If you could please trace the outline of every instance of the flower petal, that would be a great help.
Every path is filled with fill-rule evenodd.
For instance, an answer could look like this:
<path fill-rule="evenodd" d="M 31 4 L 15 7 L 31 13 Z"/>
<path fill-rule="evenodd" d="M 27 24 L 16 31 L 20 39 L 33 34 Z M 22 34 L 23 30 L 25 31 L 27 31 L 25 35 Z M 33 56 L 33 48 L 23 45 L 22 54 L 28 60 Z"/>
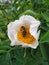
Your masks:
<path fill-rule="evenodd" d="M 13 22 L 12 22 L 8 24 L 8 36 L 11 41 L 13 40 L 14 36 L 14 31 L 12 31 Z"/>
<path fill-rule="evenodd" d="M 33 35 L 36 40 L 36 35 L 38 28 L 36 27 L 32 28 L 31 26 L 30 31 L 31 35 Z"/>
<path fill-rule="evenodd" d="M 40 24 L 41 23 L 36 23 L 31 25 L 30 26 L 30 31 L 31 35 L 32 35 L 36 38 L 37 31 Z"/>
<path fill-rule="evenodd" d="M 22 25 L 22 21 L 21 24 L 19 20 L 15 20 L 14 22 L 10 22 L 8 25 L 8 36 L 11 41 L 13 41 L 15 33 L 16 35 L 18 30 Z"/>
<path fill-rule="evenodd" d="M 10 45 L 12 46 L 19 45 L 25 46 L 25 43 L 21 42 L 17 40 L 13 40 Z"/>
<path fill-rule="evenodd" d="M 13 46 L 18 45 L 22 45 L 22 47 L 29 47 L 35 49 L 36 49 L 39 44 L 38 41 L 37 41 L 32 44 L 26 44 L 22 42 L 18 41 L 14 41 L 9 45 Z"/>
<path fill-rule="evenodd" d="M 36 23 L 36 19 L 33 17 L 29 15 L 24 15 L 20 17 L 20 19 L 23 23 L 25 26 L 30 26 L 30 24 Z"/>
<path fill-rule="evenodd" d="M 28 47 L 32 47 L 30 48 L 36 49 L 39 44 L 38 41 L 36 41 L 32 44 L 28 45 Z"/>
<path fill-rule="evenodd" d="M 17 40 L 13 40 L 10 45 L 13 46 L 17 45 L 21 45 L 20 42 L 15 41 Z"/>
<path fill-rule="evenodd" d="M 39 21 L 35 19 L 34 23 L 30 25 L 32 26 L 32 28 L 37 26 L 38 28 L 40 24 L 40 21 Z"/>
<path fill-rule="evenodd" d="M 36 39 L 38 40 L 40 34 L 40 30 L 39 30 L 36 35 Z"/>
<path fill-rule="evenodd" d="M 11 44 L 11 46 L 20 45 L 22 45 L 22 47 L 29 47 L 35 49 L 36 49 L 39 44 L 37 39 L 34 43 L 30 44 L 29 44 L 16 40 L 16 37 L 15 37 Z"/>

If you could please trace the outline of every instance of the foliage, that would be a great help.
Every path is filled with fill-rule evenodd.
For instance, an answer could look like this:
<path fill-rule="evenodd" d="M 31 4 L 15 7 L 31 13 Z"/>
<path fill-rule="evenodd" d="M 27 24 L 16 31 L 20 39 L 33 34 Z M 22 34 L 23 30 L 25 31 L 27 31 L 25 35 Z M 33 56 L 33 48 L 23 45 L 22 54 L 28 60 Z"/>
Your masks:
<path fill-rule="evenodd" d="M 8 4 L 9 3 L 5 4 L 7 3 L 3 3 L 1 4 L 0 2 L 0 65 L 49 65 L 49 49 L 48 51 L 49 47 L 49 0 L 14 0 L 14 3 Z M 35 50 L 30 48 L 22 48 L 21 46 L 17 46 L 11 47 L 10 44 L 10 40 L 8 39 L 7 32 L 7 27 L 8 23 L 17 19 L 21 16 L 23 15 L 27 15 L 26 14 L 33 16 L 37 19 L 41 21 L 41 24 L 39 28 L 41 31 L 41 33 L 39 39 L 39 47 L 36 49 Z"/>

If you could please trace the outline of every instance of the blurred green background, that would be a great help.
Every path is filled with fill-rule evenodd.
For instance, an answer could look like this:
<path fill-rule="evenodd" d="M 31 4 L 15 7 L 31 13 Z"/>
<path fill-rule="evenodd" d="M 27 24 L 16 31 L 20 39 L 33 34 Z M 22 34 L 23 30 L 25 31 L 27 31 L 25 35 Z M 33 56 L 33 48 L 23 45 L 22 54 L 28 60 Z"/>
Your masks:
<path fill-rule="evenodd" d="M 9 2 L 3 3 L 5 2 L 0 3 L 0 65 L 49 65 L 49 0 L 14 0 L 14 2 L 12 3 L 7 3 Z M 41 24 L 39 28 L 41 31 L 41 33 L 39 39 L 39 45 L 37 49 L 25 48 L 20 47 L 22 46 L 17 46 L 11 47 L 10 45 L 10 41 L 7 35 L 7 27 L 8 23 L 11 23 L 9 22 L 16 20 L 17 18 L 18 20 L 20 16 L 22 16 L 23 15 L 29 15 L 33 16 L 37 19 L 41 21 Z"/>

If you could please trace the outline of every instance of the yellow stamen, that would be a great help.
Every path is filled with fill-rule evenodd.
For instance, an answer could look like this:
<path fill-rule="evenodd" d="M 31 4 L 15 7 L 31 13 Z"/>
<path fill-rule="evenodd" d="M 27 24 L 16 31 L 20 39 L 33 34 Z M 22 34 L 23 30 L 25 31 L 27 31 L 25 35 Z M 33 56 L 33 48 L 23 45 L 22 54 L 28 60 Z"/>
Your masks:
<path fill-rule="evenodd" d="M 36 40 L 30 33 L 29 30 L 30 29 L 26 27 L 25 29 L 26 31 L 26 35 L 24 37 L 21 30 L 18 31 L 17 38 L 18 40 L 25 43 L 30 44 Z"/>

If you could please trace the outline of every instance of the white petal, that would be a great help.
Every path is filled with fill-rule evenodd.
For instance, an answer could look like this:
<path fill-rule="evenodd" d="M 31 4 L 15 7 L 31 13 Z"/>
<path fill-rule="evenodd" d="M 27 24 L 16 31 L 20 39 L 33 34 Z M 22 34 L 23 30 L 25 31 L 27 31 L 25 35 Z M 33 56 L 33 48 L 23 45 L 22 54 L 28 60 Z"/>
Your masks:
<path fill-rule="evenodd" d="M 13 46 L 17 45 L 21 45 L 25 47 L 28 47 L 28 44 L 20 41 L 17 39 L 16 40 L 16 35 L 14 35 L 14 39 L 10 45 Z"/>
<path fill-rule="evenodd" d="M 14 22 L 10 22 L 8 25 L 8 36 L 11 41 L 13 41 L 15 33 L 16 35 L 18 30 L 22 25 L 22 21 L 21 24 L 19 20 L 15 20 Z"/>
<path fill-rule="evenodd" d="M 11 46 L 20 45 L 25 46 L 25 43 L 21 42 L 17 40 L 13 40 L 11 44 L 10 43 Z"/>
<path fill-rule="evenodd" d="M 11 41 L 13 40 L 14 36 L 14 31 L 12 31 L 13 22 L 12 22 L 8 24 L 8 36 Z"/>
<path fill-rule="evenodd" d="M 35 25 L 37 20 L 33 17 L 29 15 L 24 15 L 20 17 L 21 22 L 22 21 L 24 25 L 29 26 L 32 24 L 34 24 Z"/>
<path fill-rule="evenodd" d="M 25 45 L 22 45 L 23 48 L 27 48 L 29 46 Z"/>
<path fill-rule="evenodd" d="M 39 43 L 40 42 L 36 41 L 32 44 L 28 45 L 30 47 L 34 49 L 36 49 L 38 47 Z"/>
<path fill-rule="evenodd" d="M 40 30 L 39 30 L 36 35 L 36 39 L 38 40 L 40 34 Z"/>
<path fill-rule="evenodd" d="M 32 36 L 33 34 L 34 38 L 36 38 L 36 34 L 38 29 L 37 27 L 32 28 L 31 26 L 30 28 L 30 32 Z"/>
<path fill-rule="evenodd" d="M 10 45 L 13 46 L 17 45 L 21 45 L 20 42 L 15 41 L 17 40 L 13 40 Z"/>
<path fill-rule="evenodd" d="M 37 31 L 40 24 L 38 23 L 30 25 L 30 31 L 31 35 L 32 35 L 36 38 Z"/>
<path fill-rule="evenodd" d="M 35 49 L 36 49 L 39 44 L 38 41 L 33 42 L 35 43 L 29 44 L 16 40 L 17 39 L 14 39 L 11 44 L 11 46 L 20 45 L 22 45 L 22 47 L 29 47 Z"/>
<path fill-rule="evenodd" d="M 34 23 L 30 25 L 32 26 L 32 28 L 37 26 L 38 28 L 40 24 L 40 21 L 39 21 L 35 19 Z"/>
<path fill-rule="evenodd" d="M 29 47 L 35 49 L 37 48 L 39 44 L 38 40 L 33 43 L 31 44 L 25 44 L 21 46 L 23 47 Z"/>

